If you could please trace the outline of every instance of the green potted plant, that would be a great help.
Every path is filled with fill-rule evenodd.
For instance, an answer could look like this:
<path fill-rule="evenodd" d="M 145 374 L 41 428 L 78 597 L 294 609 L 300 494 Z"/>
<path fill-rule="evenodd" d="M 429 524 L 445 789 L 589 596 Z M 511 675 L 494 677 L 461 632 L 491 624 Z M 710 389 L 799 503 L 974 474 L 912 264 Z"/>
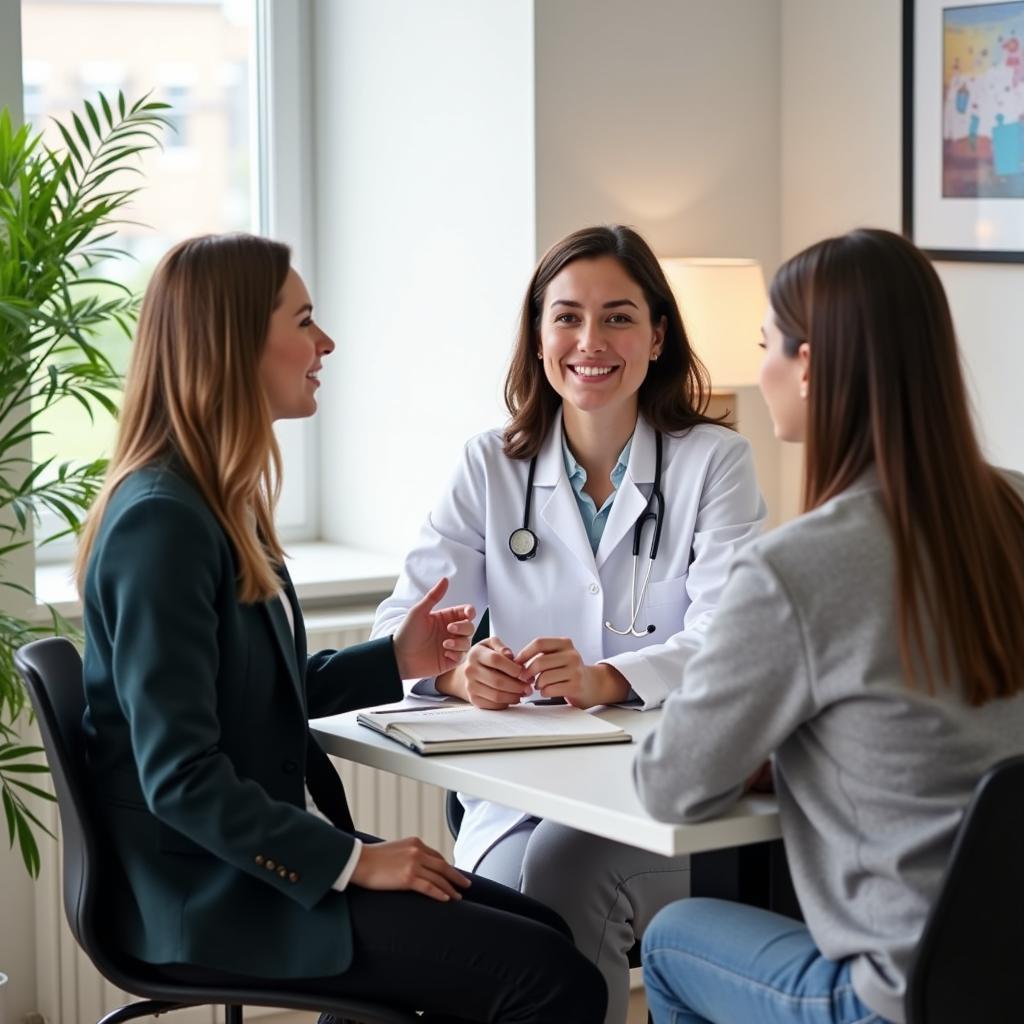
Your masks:
<path fill-rule="evenodd" d="M 31 440 L 44 432 L 41 417 L 58 403 L 79 403 L 91 416 L 98 407 L 115 414 L 120 375 L 98 340 L 113 327 L 129 336 L 140 303 L 137 294 L 111 274 L 112 263 L 129 255 L 115 241 L 117 226 L 136 189 L 128 175 L 139 172 L 138 155 L 158 145 L 167 105 L 143 98 L 130 106 L 121 92 L 113 101 L 101 94 L 65 123 L 55 119 L 64 146 L 51 149 L 31 126 L 15 127 L 6 108 L 0 111 L 0 795 L 11 848 L 17 842 L 26 870 L 37 877 L 40 861 L 36 830 L 49 831 L 32 809 L 32 798 L 53 799 L 37 782 L 46 768 L 39 748 L 20 739 L 19 720 L 29 712 L 24 689 L 12 663 L 15 649 L 36 637 L 54 632 L 74 633 L 52 608 L 48 621 L 39 621 L 30 584 L 14 567 L 31 551 L 34 527 L 44 509 L 55 516 L 61 527 L 47 541 L 76 531 L 103 478 L 105 459 L 74 464 L 51 457 L 34 464 Z"/>

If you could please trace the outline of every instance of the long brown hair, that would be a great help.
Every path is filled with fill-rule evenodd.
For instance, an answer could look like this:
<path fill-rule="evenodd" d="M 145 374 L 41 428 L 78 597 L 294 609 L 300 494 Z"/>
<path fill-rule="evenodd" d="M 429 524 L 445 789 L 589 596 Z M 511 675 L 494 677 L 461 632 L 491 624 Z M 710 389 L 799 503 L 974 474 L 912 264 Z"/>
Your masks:
<path fill-rule="evenodd" d="M 845 489 L 873 463 L 895 546 L 899 640 L 905 678 L 915 685 L 914 655 L 919 655 L 928 692 L 934 692 L 936 675 L 926 650 L 925 622 L 935 631 L 942 677 L 958 669 L 966 699 L 974 706 L 1024 690 L 1024 506 L 1006 478 L 983 459 L 972 423 L 948 302 L 933 266 L 917 248 L 900 236 L 883 230 L 863 229 L 815 244 L 781 266 L 769 290 L 772 308 L 790 356 L 806 341 L 811 354 L 803 505 L 811 510 Z"/>
<path fill-rule="evenodd" d="M 552 279 L 572 261 L 612 256 L 642 289 L 654 325 L 664 317 L 667 327 L 659 359 L 651 364 L 638 393 L 639 411 L 654 429 L 667 433 L 683 431 L 696 424 L 718 422 L 705 414 L 710 398 L 710 383 L 707 371 L 690 346 L 675 298 L 655 255 L 641 236 L 629 227 L 610 225 L 579 229 L 551 247 L 542 257 L 530 281 L 523 302 L 514 350 L 504 389 L 505 401 L 512 418 L 504 433 L 504 453 L 511 458 L 530 458 L 538 453 L 554 421 L 561 400 L 548 381 L 537 357 L 540 340 L 540 319 L 546 290 Z"/>
<path fill-rule="evenodd" d="M 290 267 L 290 249 L 281 243 L 246 234 L 196 237 L 178 244 L 163 257 L 147 287 L 127 375 L 116 444 L 105 481 L 83 529 L 74 569 L 81 592 L 93 543 L 111 495 L 128 474 L 170 455 L 188 473 L 229 537 L 237 557 L 239 598 L 246 602 L 270 599 L 280 587 L 274 566 L 284 560 L 272 517 L 280 481 L 280 453 L 273 433 L 271 414 L 258 374 L 271 318 Z"/>

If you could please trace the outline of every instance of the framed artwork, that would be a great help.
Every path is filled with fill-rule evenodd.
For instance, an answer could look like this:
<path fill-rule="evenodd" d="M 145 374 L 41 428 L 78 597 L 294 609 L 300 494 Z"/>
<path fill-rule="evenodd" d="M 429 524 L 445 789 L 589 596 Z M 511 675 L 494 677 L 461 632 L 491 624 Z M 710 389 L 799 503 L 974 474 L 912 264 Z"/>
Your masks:
<path fill-rule="evenodd" d="M 903 0 L 903 232 L 934 259 L 1024 263 L 1024 0 Z"/>

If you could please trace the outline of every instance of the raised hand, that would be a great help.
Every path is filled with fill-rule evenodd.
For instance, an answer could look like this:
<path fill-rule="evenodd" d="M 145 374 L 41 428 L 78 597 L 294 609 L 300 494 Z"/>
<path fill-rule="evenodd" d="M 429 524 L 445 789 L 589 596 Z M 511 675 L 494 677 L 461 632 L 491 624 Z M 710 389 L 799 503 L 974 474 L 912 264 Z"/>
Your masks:
<path fill-rule="evenodd" d="M 460 605 L 434 611 L 434 607 L 448 590 L 448 580 L 442 577 L 409 611 L 394 635 L 394 648 L 400 674 L 403 679 L 431 677 L 444 673 L 460 662 L 470 647 L 474 630 L 473 619 L 475 611 L 471 605 Z"/>
<path fill-rule="evenodd" d="M 514 656 L 514 661 L 523 667 L 526 674 L 545 698 L 562 697 L 577 708 L 587 708 L 602 704 L 616 703 L 627 699 L 630 685 L 617 670 L 606 664 L 587 666 L 571 640 L 564 637 L 541 637 L 534 640 Z"/>
<path fill-rule="evenodd" d="M 490 637 L 472 646 L 464 662 L 443 677 L 439 677 L 436 684 L 439 691 L 459 697 L 482 709 L 501 710 L 518 703 L 533 691 L 523 668 L 513 660 L 513 652 L 498 637 Z"/>

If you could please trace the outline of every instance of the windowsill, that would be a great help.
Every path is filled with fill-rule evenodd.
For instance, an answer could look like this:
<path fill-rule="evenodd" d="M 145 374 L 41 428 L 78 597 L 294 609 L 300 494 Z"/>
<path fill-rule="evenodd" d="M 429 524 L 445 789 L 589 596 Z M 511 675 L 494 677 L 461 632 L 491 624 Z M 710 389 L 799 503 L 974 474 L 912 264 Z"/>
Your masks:
<path fill-rule="evenodd" d="M 286 544 L 288 569 L 294 582 L 298 598 L 305 608 L 342 605 L 381 599 L 393 590 L 400 568 L 400 558 L 376 554 L 345 546 L 323 542 Z M 46 614 L 41 605 L 51 605 L 63 616 L 74 619 L 81 616 L 81 605 L 70 577 L 70 563 L 41 564 L 36 567 L 35 594 L 40 614 Z"/>

